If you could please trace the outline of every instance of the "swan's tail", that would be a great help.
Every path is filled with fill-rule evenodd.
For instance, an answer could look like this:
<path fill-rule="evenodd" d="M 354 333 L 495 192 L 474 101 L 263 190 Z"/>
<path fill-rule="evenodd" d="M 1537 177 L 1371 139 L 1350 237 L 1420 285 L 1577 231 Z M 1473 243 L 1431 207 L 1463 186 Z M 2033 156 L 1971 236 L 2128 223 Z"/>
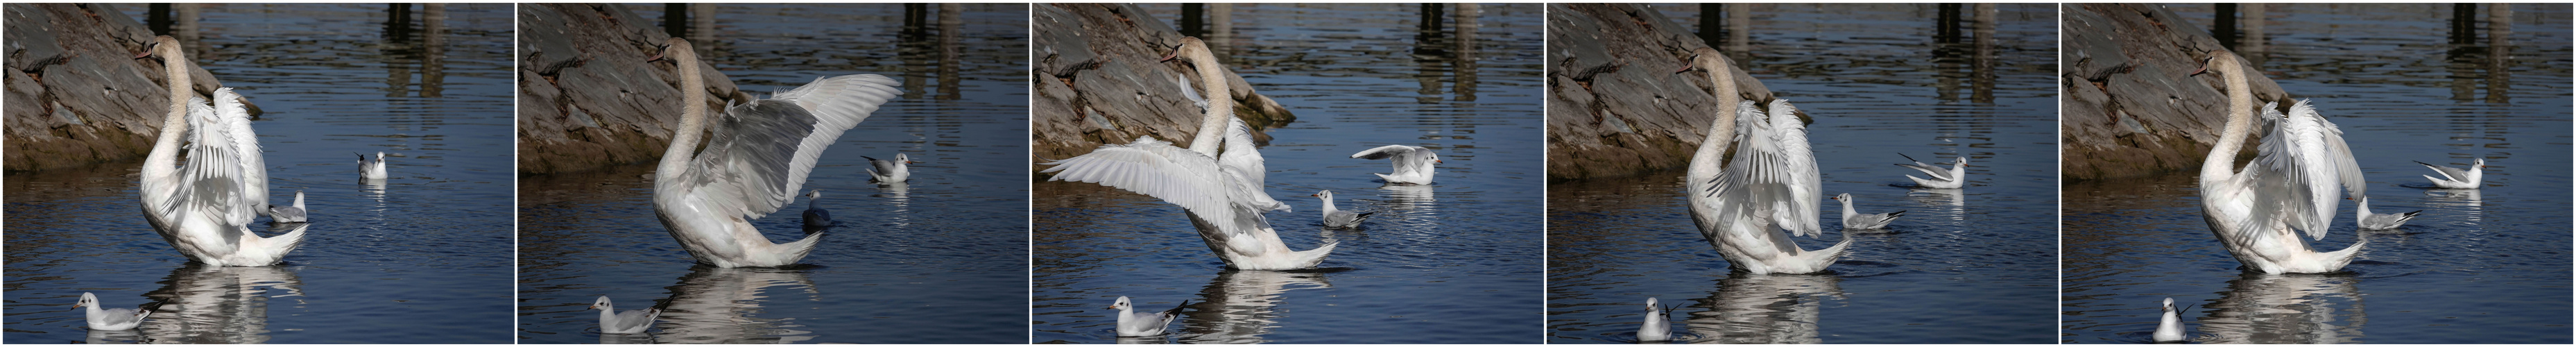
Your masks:
<path fill-rule="evenodd" d="M 2327 267 L 2323 268 L 2325 272 L 2337 271 L 2348 265 L 2360 255 L 2368 242 L 2368 238 L 2357 238 L 2355 243 L 2342 250 L 2324 253 L 2319 253 L 2323 262 L 2327 262 Z"/>
<path fill-rule="evenodd" d="M 1333 241 L 1309 250 L 1295 252 L 1298 268 L 1311 268 L 1316 266 L 1337 247 L 1339 241 Z"/>
<path fill-rule="evenodd" d="M 1848 229 L 1846 228 L 1838 233 L 1842 239 L 1832 246 L 1802 254 L 1801 259 L 1806 267 L 1816 272 L 1820 272 L 1848 253 L 1848 246 L 1854 242 L 1848 234 Z"/>
<path fill-rule="evenodd" d="M 793 264 L 810 254 L 819 243 L 820 238 L 829 232 L 816 232 L 800 240 L 783 244 L 777 244 L 773 251 L 782 258 L 778 265 Z"/>

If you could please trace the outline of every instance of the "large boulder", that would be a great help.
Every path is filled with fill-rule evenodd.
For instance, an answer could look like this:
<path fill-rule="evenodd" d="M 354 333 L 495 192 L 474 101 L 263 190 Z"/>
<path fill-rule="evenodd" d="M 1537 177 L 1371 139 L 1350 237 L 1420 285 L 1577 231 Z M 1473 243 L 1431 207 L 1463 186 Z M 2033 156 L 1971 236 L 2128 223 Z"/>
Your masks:
<path fill-rule="evenodd" d="M 1032 102 L 1033 161 L 1039 163 L 1081 155 L 1105 144 L 1126 144 L 1145 134 L 1186 147 L 1199 126 L 1202 112 L 1184 97 L 1174 78 L 1197 79 L 1185 64 L 1160 62 L 1184 36 L 1132 4 L 1057 3 L 1033 6 L 1035 66 L 1032 82 L 1036 94 Z M 1232 71 L 1224 71 L 1235 105 L 1234 114 L 1252 126 L 1256 140 L 1266 143 L 1268 136 L 1261 129 L 1281 126 L 1295 119 L 1291 111 L 1262 95 Z M 1218 59 L 1226 60 L 1225 52 L 1218 51 Z M 1049 166 L 1033 166 L 1038 171 Z"/>
<path fill-rule="evenodd" d="M 160 60 L 136 58 L 156 37 L 145 25 L 104 4 L 13 3 L 5 5 L 7 47 L 6 45 L 5 170 L 12 171 L 59 169 L 141 157 L 149 152 L 168 113 L 169 97 Z M 208 99 L 221 84 L 209 72 L 190 63 L 194 92 Z M 207 50 L 188 38 L 181 38 L 190 52 Z"/>
<path fill-rule="evenodd" d="M 518 122 L 518 166 L 521 175 L 584 171 L 659 160 L 680 121 L 681 95 L 676 65 L 648 61 L 670 36 L 653 22 L 644 19 L 619 4 L 527 4 L 519 7 Z M 727 102 L 751 99 L 709 63 L 700 62 L 701 77 L 706 81 L 709 111 L 720 110 Z"/>
<path fill-rule="evenodd" d="M 2140 177 L 2196 169 L 2217 141 L 2225 121 L 2226 98 L 2223 79 L 2213 74 L 2189 77 L 2209 52 L 2228 52 L 2206 29 L 2197 27 L 2162 6 L 2138 4 L 2068 4 L 2062 15 L 2061 83 L 2065 93 L 2061 94 L 2062 175 L 2069 181 Z M 2259 102 L 2288 100 L 2280 87 L 2261 73 L 2260 67 L 2248 67 L 2250 86 Z M 2249 158 L 2253 151 L 2245 151 L 2238 156 Z"/>
<path fill-rule="evenodd" d="M 1548 178 L 1552 181 L 1631 176 L 1686 166 L 1721 108 L 1717 106 L 1706 76 L 1700 73 L 1674 74 L 1687 65 L 1691 52 L 1707 46 L 1692 30 L 1641 4 L 1550 4 L 1547 59 L 1554 64 L 1549 75 L 1547 112 Z M 1744 99 L 1766 104 L 1774 98 L 1769 90 L 1739 67 L 1730 67 Z M 1741 53 L 1730 53 L 1730 58 L 1743 59 Z"/>

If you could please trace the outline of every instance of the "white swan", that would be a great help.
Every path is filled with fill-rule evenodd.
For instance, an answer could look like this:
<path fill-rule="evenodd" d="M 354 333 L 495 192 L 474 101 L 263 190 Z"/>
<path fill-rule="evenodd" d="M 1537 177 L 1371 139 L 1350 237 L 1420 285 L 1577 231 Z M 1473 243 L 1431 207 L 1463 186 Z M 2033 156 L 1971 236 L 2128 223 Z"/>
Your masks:
<path fill-rule="evenodd" d="M 304 203 L 304 193 L 299 189 L 295 194 L 291 206 L 268 206 L 269 215 L 272 217 L 273 222 L 288 223 L 294 223 L 307 222 L 307 212 Z"/>
<path fill-rule="evenodd" d="M 362 171 L 362 179 L 371 180 L 383 180 L 389 177 L 384 153 L 379 151 L 374 158 L 369 158 L 363 154 L 357 154 Z"/>
<path fill-rule="evenodd" d="M 1180 74 L 1174 74 L 1172 80 L 1189 100 L 1204 113 L 1225 111 L 1227 124 L 1222 146 L 1225 150 L 1218 158 L 1219 165 L 1241 171 L 1242 184 L 1254 187 L 1259 194 L 1252 195 L 1256 207 L 1273 212 L 1289 212 L 1293 208 L 1266 193 L 1266 160 L 1258 151 L 1248 125 L 1239 118 L 1232 117 L 1231 110 L 1216 110 L 1210 108 L 1211 103 L 1192 90 L 1189 83 Z M 1210 86 L 1217 92 L 1224 92 L 1226 86 Z M 1180 57 L 1176 48 L 1175 54 L 1163 60 L 1169 61 Z"/>
<path fill-rule="evenodd" d="M 1286 247 L 1262 213 L 1276 208 L 1261 201 L 1268 196 L 1251 178 L 1266 174 L 1246 167 L 1219 163 L 1220 142 L 1228 155 L 1253 151 L 1248 141 L 1224 141 L 1220 138 L 1227 126 L 1241 123 L 1231 116 L 1231 98 L 1211 98 L 1189 148 L 1183 149 L 1145 135 L 1125 145 L 1105 145 L 1090 153 L 1044 164 L 1054 166 L 1041 172 L 1056 173 L 1052 180 L 1095 183 L 1158 198 L 1183 208 L 1210 249 L 1232 267 L 1245 270 L 1280 270 L 1310 268 L 1320 263 L 1338 244 L 1329 242 L 1308 251 L 1295 251 Z M 1166 61 L 1186 57 L 1208 89 L 1207 95 L 1229 95 L 1222 71 L 1212 53 L 1197 38 L 1187 38 Z"/>
<path fill-rule="evenodd" d="M 653 326 L 655 321 L 662 312 L 659 308 L 650 308 L 617 312 L 608 296 L 601 296 L 588 309 L 601 311 L 599 317 L 599 325 L 603 333 L 618 334 L 629 334 L 646 332 Z"/>
<path fill-rule="evenodd" d="M 74 308 L 85 308 L 84 314 L 86 322 L 90 329 L 112 331 L 129 330 L 135 328 L 151 315 L 152 311 L 148 309 L 125 308 L 103 309 L 99 301 L 92 293 L 84 292 L 76 303 Z"/>
<path fill-rule="evenodd" d="M 2356 223 L 2362 230 L 2386 230 L 2398 228 L 2424 211 L 2420 210 L 2410 212 L 2391 214 L 2376 214 L 2371 212 L 2367 196 L 2358 199 L 2356 214 Z"/>
<path fill-rule="evenodd" d="M 146 219 L 167 242 L 194 261 L 217 266 L 263 266 L 277 263 L 286 253 L 301 245 L 303 229 L 272 237 L 260 237 L 246 226 L 265 208 L 264 196 L 250 195 L 252 190 L 265 191 L 265 180 L 252 181 L 253 176 L 264 177 L 254 165 L 260 155 L 255 144 L 244 146 L 251 137 L 247 113 L 230 88 L 217 89 L 215 102 L 211 105 L 193 96 L 187 60 L 177 39 L 160 35 L 144 57 L 157 57 L 163 62 L 170 102 L 165 124 L 145 162 L 140 177 L 141 200 Z M 188 165 L 178 168 L 177 157 L 185 139 Z"/>
<path fill-rule="evenodd" d="M 2172 298 L 2165 298 L 2162 307 L 2162 312 L 2158 326 L 2151 336 L 2154 342 L 2180 342 L 2190 340 L 2183 331 L 2182 326 L 2179 320 L 2179 315 L 2182 310 L 2177 308 Z"/>
<path fill-rule="evenodd" d="M 871 157 L 861 156 L 870 161 L 872 167 L 868 172 L 877 183 L 898 183 L 907 182 L 909 175 L 908 164 L 917 163 L 909 160 L 906 154 L 898 153 L 895 160 L 881 160 Z"/>
<path fill-rule="evenodd" d="M 2471 166 L 2465 169 L 2459 168 L 2447 167 L 2416 161 L 2418 163 L 2436 171 L 2443 177 L 2435 177 L 2428 175 L 2423 176 L 2439 188 L 2452 189 L 2476 189 L 2481 187 L 2483 172 L 2485 166 L 2483 158 L 2476 158 Z"/>
<path fill-rule="evenodd" d="M 1703 71 L 1708 73 L 1721 110 L 1693 157 L 1687 175 L 1690 213 L 1703 236 L 1716 247 L 1731 267 L 1756 274 L 1799 274 L 1821 272 L 1845 253 L 1852 240 L 1846 236 L 1832 247 L 1811 251 L 1799 249 L 1781 229 L 1806 237 L 1820 234 L 1821 185 L 1819 174 L 1794 107 L 1784 100 L 1772 101 L 1768 118 L 1753 102 L 1743 100 L 1737 90 L 1731 65 L 1721 52 L 1704 47 L 1695 51 L 1690 66 L 1675 72 Z M 1721 167 L 1730 146 L 1740 142 L 1731 165 Z M 1733 106 L 1733 113 L 1723 108 Z"/>
<path fill-rule="evenodd" d="M 1322 213 L 1323 223 L 1327 228 L 1336 229 L 1346 229 L 1355 228 L 1371 216 L 1378 212 L 1371 212 L 1357 213 L 1336 209 L 1332 191 L 1324 190 L 1309 196 L 1319 198 L 1322 202 Z"/>
<path fill-rule="evenodd" d="M 1642 324 L 1636 336 L 1640 342 L 1655 342 L 1668 341 L 1670 337 L 1670 309 L 1660 306 L 1656 298 L 1650 297 L 1646 304 L 1646 308 Z"/>
<path fill-rule="evenodd" d="M 832 218 L 828 211 L 819 207 L 819 200 L 822 195 L 819 190 L 814 190 L 804 196 L 809 198 L 808 202 L 809 208 L 804 210 L 801 217 L 802 225 L 806 227 L 823 227 L 832 225 Z"/>
<path fill-rule="evenodd" d="M 713 126 L 705 151 L 692 155 L 707 127 L 706 87 L 700 76 L 700 63 L 688 41 L 672 37 L 656 60 L 676 61 L 682 96 L 682 120 L 655 172 L 654 208 L 658 218 L 697 261 L 721 267 L 780 266 L 793 264 L 811 252 L 822 234 L 817 233 L 795 242 L 780 244 L 770 242 L 749 222 L 778 210 L 792 200 L 821 155 L 843 132 L 862 122 L 882 104 L 898 96 L 899 82 L 880 75 L 866 74 L 826 77 L 766 99 L 747 102 L 726 109 Z"/>
<path fill-rule="evenodd" d="M 1919 178 L 1909 174 L 1906 176 L 1922 188 L 1937 189 L 1958 189 L 1964 186 L 1967 160 L 1964 156 L 1956 158 L 1950 169 L 1942 169 L 1934 165 L 1921 162 L 1903 154 L 1898 153 L 1913 163 L 1909 164 L 1893 164 L 1895 165 L 1915 169 L 1924 173 L 1931 178 Z"/>
<path fill-rule="evenodd" d="M 1118 336 L 1125 337 L 1157 336 L 1162 335 L 1169 324 L 1177 319 L 1179 313 L 1188 306 L 1189 300 L 1184 300 L 1179 306 L 1160 312 L 1133 312 L 1133 306 L 1128 297 L 1120 296 L 1113 305 L 1106 308 L 1118 310 L 1116 331 Z"/>
<path fill-rule="evenodd" d="M 1436 154 L 1423 147 L 1400 145 L 1387 145 L 1366 150 L 1353 154 L 1350 158 L 1369 159 L 1390 159 L 1392 167 L 1390 174 L 1376 174 L 1389 184 L 1398 185 L 1425 185 L 1430 184 L 1435 173 L 1434 163 L 1446 163 L 1439 159 Z"/>
<path fill-rule="evenodd" d="M 1864 230 L 1875 229 L 1881 229 L 1890 224 L 1894 220 L 1907 212 L 1902 210 L 1890 213 L 1874 214 L 1861 214 L 1856 211 L 1852 196 L 1846 192 L 1831 198 L 1842 202 L 1842 214 L 1843 228 Z"/>
<path fill-rule="evenodd" d="M 2348 188 L 2355 196 L 2363 193 L 2362 177 L 2338 129 L 2314 110 L 2306 101 L 2298 101 L 2287 116 L 2276 111 L 2277 103 L 2267 103 L 2261 107 L 2272 128 L 2262 141 L 2256 159 L 2241 172 L 2232 171 L 2233 161 L 2255 126 L 2254 99 L 2242 61 L 2232 53 L 2214 50 L 2196 75 L 2215 72 L 2224 78 L 2229 99 L 2225 127 L 2215 148 L 2205 157 L 2199 183 L 2204 221 L 2238 260 L 2251 269 L 2265 273 L 2321 273 L 2338 271 L 2353 260 L 2368 242 L 2361 238 L 2344 250 L 2327 253 L 2314 252 L 2294 230 L 2305 231 L 2308 236 L 2322 239 L 2342 194 Z"/>

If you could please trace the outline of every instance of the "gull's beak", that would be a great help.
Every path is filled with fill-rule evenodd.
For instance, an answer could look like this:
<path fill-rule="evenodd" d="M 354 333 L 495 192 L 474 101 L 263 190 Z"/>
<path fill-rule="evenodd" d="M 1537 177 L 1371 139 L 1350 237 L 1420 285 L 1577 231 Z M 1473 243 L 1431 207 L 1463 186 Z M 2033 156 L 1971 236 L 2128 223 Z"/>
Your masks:
<path fill-rule="evenodd" d="M 1445 161 L 1444 160 L 1436 159 L 1435 158 L 1435 163 L 1445 163 Z"/>

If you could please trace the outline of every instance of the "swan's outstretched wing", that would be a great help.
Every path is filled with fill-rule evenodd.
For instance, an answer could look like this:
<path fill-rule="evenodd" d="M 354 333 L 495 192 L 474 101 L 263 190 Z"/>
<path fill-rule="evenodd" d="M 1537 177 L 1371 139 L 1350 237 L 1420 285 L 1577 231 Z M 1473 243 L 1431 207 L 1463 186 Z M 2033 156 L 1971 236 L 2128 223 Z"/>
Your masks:
<path fill-rule="evenodd" d="M 1233 221 L 1238 210 L 1232 194 L 1241 190 L 1224 177 L 1230 174 L 1214 158 L 1149 137 L 1140 137 L 1133 142 L 1121 145 L 1105 145 L 1090 153 L 1044 164 L 1054 166 L 1041 172 L 1056 173 L 1052 180 L 1094 183 L 1151 196 L 1179 206 L 1205 221 L 1218 222 Z"/>
<path fill-rule="evenodd" d="M 823 151 L 843 133 L 868 117 L 878 106 L 897 97 L 899 82 L 879 75 L 864 74 L 821 78 L 802 87 L 776 94 L 774 99 L 759 100 L 728 108 L 715 121 L 708 145 L 692 162 L 693 168 L 678 182 L 695 186 L 689 194 L 708 202 L 718 215 L 736 215 L 752 220 L 776 211 L 794 198 Z"/>
<path fill-rule="evenodd" d="M 187 163 L 181 170 L 179 192 L 183 197 L 174 201 L 181 213 L 208 216 L 225 225 L 236 226 L 249 224 L 257 212 L 247 202 L 245 173 L 243 169 L 244 153 L 229 120 L 201 99 L 191 98 L 189 142 L 187 149 Z M 221 232 L 225 245 L 239 245 L 240 233 Z"/>
<path fill-rule="evenodd" d="M 1229 123 L 1228 130 L 1223 141 L 1223 150 L 1218 159 L 1219 164 L 1238 174 L 1238 179 L 1234 181 L 1239 188 L 1251 192 L 1246 196 L 1252 199 L 1256 209 L 1284 212 L 1291 211 L 1290 206 L 1278 201 L 1266 192 L 1266 169 L 1265 160 L 1258 151 L 1250 134 L 1248 125 L 1238 118 L 1228 117 Z"/>
<path fill-rule="evenodd" d="M 2258 148 L 2258 155 L 2245 171 L 2243 184 L 2249 185 L 2254 199 L 2251 211 L 2237 225 L 2238 239 L 2257 240 L 2266 237 L 2274 219 L 2279 219 L 2293 229 L 2304 231 L 2309 237 L 2322 239 L 2332 219 L 2346 177 L 2342 170 L 2345 162 L 2350 162 L 2349 153 L 2334 153 L 2326 135 L 2333 129 L 2331 123 L 2311 112 L 2283 115 L 2273 109 L 2275 105 L 2266 105 L 2263 117 L 2275 123 Z"/>
<path fill-rule="evenodd" d="M 263 152 L 257 141 L 251 122 L 249 114 L 232 88 L 220 88 L 216 91 L 213 105 L 216 117 L 229 128 L 234 148 L 241 153 L 239 164 L 241 168 L 245 203 L 254 207 L 245 210 L 250 213 L 265 214 L 269 198 L 268 180 L 265 171 Z M 246 224 L 250 218 L 246 216 L 242 218 Z"/>
<path fill-rule="evenodd" d="M 1209 101 L 1200 95 L 1197 90 L 1188 83 L 1181 74 L 1172 74 L 1172 80 L 1179 88 L 1186 99 L 1190 101 L 1204 112 L 1209 106 Z"/>
<path fill-rule="evenodd" d="M 1767 113 L 1773 116 L 1770 120 L 1779 139 L 1781 156 L 1788 159 L 1788 171 L 1790 199 L 1786 201 L 1789 208 L 1783 216 L 1789 219 L 1781 222 L 1782 226 L 1801 236 L 1813 237 L 1820 235 L 1822 202 L 1820 174 L 1804 126 L 1796 116 L 1797 110 L 1789 101 L 1776 99 L 1771 102 Z"/>
<path fill-rule="evenodd" d="M 1721 199 L 1728 204 L 1752 204 L 1742 208 L 1769 211 L 1775 215 L 1756 216 L 1773 219 L 1772 224 L 1788 229 L 1798 236 L 1813 236 L 1819 233 L 1816 215 L 1821 203 L 1820 188 L 1813 183 L 1817 178 L 1811 152 L 1807 153 L 1802 129 L 1779 129 L 1780 122 L 1771 121 L 1748 100 L 1739 107 L 1738 128 L 1742 130 L 1735 157 L 1705 194 L 1731 192 L 1738 195 L 1730 199 Z M 1794 109 L 1781 102 L 1775 102 L 1771 114 Z M 1794 138 L 1785 132 L 1799 132 Z"/>
<path fill-rule="evenodd" d="M 2327 159 L 2331 160 L 2338 174 L 2336 178 L 2351 196 L 2365 196 L 2367 185 L 2353 156 L 2353 152 L 2343 138 L 2339 127 L 2327 120 L 2313 108 L 2309 100 L 2294 101 L 2289 118 L 2299 118 L 2314 119 L 2316 124 L 2321 125 L 2323 130 L 2318 137 L 2319 141 L 2324 147 Z"/>

